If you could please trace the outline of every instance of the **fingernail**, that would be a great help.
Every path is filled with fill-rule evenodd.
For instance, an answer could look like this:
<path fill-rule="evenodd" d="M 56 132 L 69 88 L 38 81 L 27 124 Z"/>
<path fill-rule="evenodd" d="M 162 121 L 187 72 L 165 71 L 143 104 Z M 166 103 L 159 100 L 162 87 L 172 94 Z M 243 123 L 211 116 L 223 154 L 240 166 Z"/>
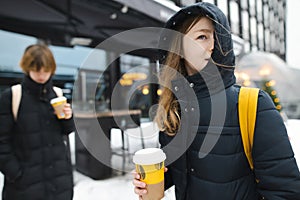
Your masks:
<path fill-rule="evenodd" d="M 146 194 L 147 192 L 147 190 L 143 190 L 143 194 Z"/>

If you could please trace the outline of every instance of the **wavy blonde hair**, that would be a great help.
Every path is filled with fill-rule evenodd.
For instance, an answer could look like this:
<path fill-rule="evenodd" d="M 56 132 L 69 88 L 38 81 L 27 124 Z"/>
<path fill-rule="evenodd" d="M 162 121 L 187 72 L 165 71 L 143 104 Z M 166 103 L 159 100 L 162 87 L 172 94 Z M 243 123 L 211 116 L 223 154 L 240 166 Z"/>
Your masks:
<path fill-rule="evenodd" d="M 187 73 L 183 60 L 179 54 L 182 48 L 182 39 L 181 34 L 175 34 L 175 36 L 171 42 L 171 47 L 170 45 L 169 51 L 163 64 L 165 65 L 162 70 L 160 76 L 160 85 L 164 86 L 163 91 L 161 95 L 159 100 L 159 104 L 156 115 L 154 120 L 158 125 L 159 129 L 166 132 L 166 134 L 171 135 L 175 135 L 179 129 L 180 123 L 180 106 L 174 94 L 169 88 L 171 88 L 171 81 L 178 78 L 177 73 L 179 73 L 186 77 Z M 185 34 L 202 18 L 206 15 L 197 15 L 199 16 L 192 17 L 184 21 L 181 27 L 177 31 L 181 33 Z"/>

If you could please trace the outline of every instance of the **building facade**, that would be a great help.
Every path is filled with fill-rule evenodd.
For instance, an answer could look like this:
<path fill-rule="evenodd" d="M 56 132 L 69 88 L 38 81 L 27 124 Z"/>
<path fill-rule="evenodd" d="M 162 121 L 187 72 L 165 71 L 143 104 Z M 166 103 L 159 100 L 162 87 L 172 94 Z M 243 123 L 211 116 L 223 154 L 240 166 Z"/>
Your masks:
<path fill-rule="evenodd" d="M 189 5 L 196 2 L 209 2 L 218 6 L 227 16 L 232 29 L 232 33 L 243 39 L 245 43 L 245 51 L 264 51 L 274 53 L 284 60 L 286 60 L 286 0 L 172 0 L 176 5 L 181 7 Z"/>

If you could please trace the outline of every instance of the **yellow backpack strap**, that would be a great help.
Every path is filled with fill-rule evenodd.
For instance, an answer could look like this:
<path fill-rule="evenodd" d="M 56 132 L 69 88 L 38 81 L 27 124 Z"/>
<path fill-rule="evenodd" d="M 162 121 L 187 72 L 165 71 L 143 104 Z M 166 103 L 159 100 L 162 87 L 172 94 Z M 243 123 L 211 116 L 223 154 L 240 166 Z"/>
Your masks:
<path fill-rule="evenodd" d="M 251 88 L 241 87 L 240 89 L 238 103 L 239 119 L 241 135 L 245 154 L 246 154 L 250 167 L 253 171 L 254 165 L 253 167 L 252 151 L 254 135 L 254 133 L 256 118 L 257 104 L 259 88 Z"/>
<path fill-rule="evenodd" d="M 14 85 L 11 87 L 12 93 L 12 112 L 15 122 L 17 119 L 18 111 L 21 99 L 22 92 L 22 88 L 20 84 L 16 84 L 18 85 Z"/>
<path fill-rule="evenodd" d="M 63 96 L 63 92 L 61 88 L 57 87 L 54 86 L 53 89 L 57 96 L 59 97 Z"/>

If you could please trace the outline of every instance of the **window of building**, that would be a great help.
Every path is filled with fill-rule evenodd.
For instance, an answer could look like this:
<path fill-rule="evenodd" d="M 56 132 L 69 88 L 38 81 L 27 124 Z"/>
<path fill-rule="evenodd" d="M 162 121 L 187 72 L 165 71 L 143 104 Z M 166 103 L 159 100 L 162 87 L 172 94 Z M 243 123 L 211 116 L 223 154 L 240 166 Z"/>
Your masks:
<path fill-rule="evenodd" d="M 247 11 L 242 11 L 242 19 L 243 33 L 243 37 L 245 40 L 249 40 L 250 36 L 249 38 L 249 16 Z"/>
<path fill-rule="evenodd" d="M 228 7 L 227 9 L 228 2 L 223 0 L 218 0 L 217 3 L 218 3 L 218 7 L 222 10 L 225 15 L 228 16 Z"/>
<path fill-rule="evenodd" d="M 263 33 L 264 33 L 263 25 L 264 24 L 260 23 L 258 25 L 258 37 L 259 39 L 258 44 L 258 48 L 261 50 L 263 50 L 264 43 L 263 39 L 264 41 L 264 37 Z"/>
<path fill-rule="evenodd" d="M 263 9 L 264 11 L 264 23 L 266 27 L 269 27 L 269 9 L 267 5 L 264 5 Z"/>
<path fill-rule="evenodd" d="M 249 11 L 251 16 L 255 16 L 255 1 L 251 0 L 249 2 Z"/>
<path fill-rule="evenodd" d="M 241 8 L 243 9 L 247 9 L 248 7 L 247 0 L 240 0 Z"/>
<path fill-rule="evenodd" d="M 240 34 L 239 29 L 239 19 L 240 21 L 238 14 L 239 12 L 239 8 L 237 2 L 233 1 L 230 1 L 230 10 L 231 28 L 233 33 L 238 35 Z"/>
<path fill-rule="evenodd" d="M 203 0 L 203 2 L 207 2 L 213 4 L 215 3 L 214 0 Z"/>
<path fill-rule="evenodd" d="M 257 22 L 256 18 L 252 17 L 251 16 L 250 23 L 251 33 L 251 37 L 252 45 L 257 45 Z"/>
<path fill-rule="evenodd" d="M 257 0 L 256 3 L 257 17 L 258 21 L 262 21 L 262 0 Z"/>
<path fill-rule="evenodd" d="M 269 15 L 269 20 L 270 26 L 269 27 L 272 33 L 272 30 L 273 32 L 275 27 L 274 24 L 274 19 L 275 19 L 274 15 L 274 11 L 272 10 L 270 10 Z"/>
<path fill-rule="evenodd" d="M 119 92 L 120 99 L 124 100 L 123 101 L 123 108 L 128 109 L 141 109 L 143 117 L 148 117 L 148 111 L 152 104 L 152 84 L 150 84 L 151 80 L 150 71 L 153 64 L 150 64 L 150 60 L 147 58 L 135 56 L 125 54 L 120 57 L 121 80 L 119 81 L 121 90 Z"/>

